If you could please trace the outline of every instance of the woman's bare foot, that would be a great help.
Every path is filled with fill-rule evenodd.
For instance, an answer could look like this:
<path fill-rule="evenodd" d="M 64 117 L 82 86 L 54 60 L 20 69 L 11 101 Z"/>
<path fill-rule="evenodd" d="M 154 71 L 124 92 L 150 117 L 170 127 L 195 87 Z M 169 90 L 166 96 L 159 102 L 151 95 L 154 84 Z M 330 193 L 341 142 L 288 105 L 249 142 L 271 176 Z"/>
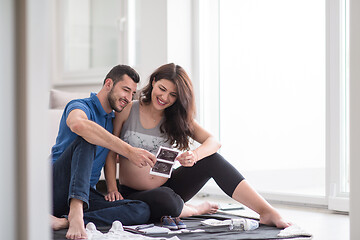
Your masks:
<path fill-rule="evenodd" d="M 274 209 L 271 210 L 271 211 L 261 214 L 260 215 L 260 223 L 268 225 L 275 226 L 278 228 L 284 228 L 288 227 L 292 225 L 291 223 L 284 220 L 278 212 Z"/>
<path fill-rule="evenodd" d="M 190 207 L 192 207 L 197 210 L 197 215 L 208 214 L 213 214 L 217 212 L 219 208 L 219 205 L 214 203 L 211 203 L 206 201 L 206 202 L 203 203 L 199 205 L 195 206 L 194 206 L 190 204 L 186 204 Z"/>
<path fill-rule="evenodd" d="M 260 215 L 260 223 L 268 225 L 275 226 L 278 228 L 284 228 L 288 227 L 292 224 L 284 220 L 278 212 L 261 196 L 255 191 L 245 179 L 238 184 L 232 195 L 232 198 L 246 206 L 254 211 Z"/>
<path fill-rule="evenodd" d="M 87 237 L 86 231 L 84 226 L 83 215 L 83 206 L 82 208 L 83 203 L 81 200 L 75 199 L 71 199 L 70 207 L 70 211 L 68 216 L 69 226 L 66 236 L 67 239 L 86 239 Z"/>
<path fill-rule="evenodd" d="M 53 230 L 58 230 L 68 228 L 69 224 L 68 220 L 65 218 L 58 218 L 52 215 L 50 215 L 51 219 L 51 226 Z"/>
<path fill-rule="evenodd" d="M 210 203 L 206 201 L 206 202 L 203 203 L 195 206 L 188 203 L 185 204 L 182 212 L 180 216 L 181 217 L 187 217 L 197 215 L 208 214 L 212 214 L 216 213 L 219 208 L 218 204 L 212 203 Z"/>

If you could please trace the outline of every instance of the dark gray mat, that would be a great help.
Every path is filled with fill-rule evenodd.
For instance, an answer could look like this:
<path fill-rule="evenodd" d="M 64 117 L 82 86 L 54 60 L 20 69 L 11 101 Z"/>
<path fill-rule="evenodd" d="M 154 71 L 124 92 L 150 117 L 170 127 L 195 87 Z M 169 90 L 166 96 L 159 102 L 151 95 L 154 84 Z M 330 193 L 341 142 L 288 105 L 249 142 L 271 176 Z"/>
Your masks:
<path fill-rule="evenodd" d="M 195 239 L 205 240 L 220 239 L 228 239 L 233 240 L 237 239 L 241 240 L 248 239 L 291 239 L 296 237 L 288 238 L 283 238 L 277 237 L 278 233 L 282 230 L 275 227 L 268 226 L 260 224 L 259 228 L 255 230 L 251 231 L 237 231 L 229 230 L 228 226 L 215 227 L 207 226 L 202 226 L 201 221 L 209 218 L 213 218 L 217 219 L 222 220 L 233 218 L 239 218 L 238 216 L 227 214 L 214 214 L 212 215 L 204 215 L 188 218 L 184 218 L 183 220 L 186 225 L 188 230 L 202 229 L 206 232 L 196 233 L 184 233 L 171 235 L 167 234 L 148 234 L 145 236 L 154 237 L 164 237 L 169 238 L 173 236 L 177 236 L 180 240 Z M 64 230 L 54 231 L 53 235 L 54 239 L 59 240 L 66 239 L 65 236 L 67 229 L 62 229 Z M 109 227 L 99 227 L 98 230 L 105 233 L 110 229 L 110 225 Z M 299 235 L 298 237 L 304 237 L 305 240 L 308 237 Z"/>

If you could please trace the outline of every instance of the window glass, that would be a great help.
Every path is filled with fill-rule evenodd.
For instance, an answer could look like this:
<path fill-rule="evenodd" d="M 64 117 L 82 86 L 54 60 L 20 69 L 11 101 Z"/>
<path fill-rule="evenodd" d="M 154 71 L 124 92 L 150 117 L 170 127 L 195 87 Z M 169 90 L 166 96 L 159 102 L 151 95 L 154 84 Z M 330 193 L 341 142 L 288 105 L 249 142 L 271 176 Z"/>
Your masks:
<path fill-rule="evenodd" d="M 220 137 L 222 144 L 221 153 L 240 170 L 260 192 L 288 193 L 325 196 L 325 132 L 326 114 L 325 47 L 325 1 L 251 0 L 220 0 Z"/>
<path fill-rule="evenodd" d="M 79 0 L 75 1 L 67 0 L 65 5 L 64 18 L 64 52 L 63 63 L 65 72 L 82 71 L 92 69 L 107 68 L 116 65 L 119 60 L 119 50 L 121 45 L 120 38 L 120 31 L 122 27 L 122 23 L 120 19 L 121 9 L 121 0 L 109 0 L 105 1 L 97 0 Z"/>

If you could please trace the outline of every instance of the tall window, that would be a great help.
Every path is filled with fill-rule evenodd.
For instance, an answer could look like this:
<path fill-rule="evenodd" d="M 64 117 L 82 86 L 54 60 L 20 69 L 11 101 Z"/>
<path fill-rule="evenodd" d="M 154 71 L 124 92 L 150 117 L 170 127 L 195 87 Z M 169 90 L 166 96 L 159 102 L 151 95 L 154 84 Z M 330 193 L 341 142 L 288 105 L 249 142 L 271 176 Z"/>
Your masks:
<path fill-rule="evenodd" d="M 266 192 L 288 193 L 325 196 L 325 113 L 326 105 L 325 52 L 326 48 L 325 27 L 325 1 L 251 0 L 247 1 L 223 0 L 220 3 L 220 137 L 223 144 L 222 152 L 253 184 L 259 191 Z"/>
<path fill-rule="evenodd" d="M 302 203 L 325 205 L 334 210 L 348 211 L 349 181 L 348 140 L 348 10 L 347 0 L 292 1 L 282 0 L 267 1 L 263 0 L 226 0 L 216 1 L 198 0 L 199 18 L 199 43 L 200 115 L 200 119 L 203 125 L 220 138 L 222 144 L 221 153 L 240 170 L 256 189 L 269 199 Z M 207 191 L 213 191 L 210 183 Z"/>

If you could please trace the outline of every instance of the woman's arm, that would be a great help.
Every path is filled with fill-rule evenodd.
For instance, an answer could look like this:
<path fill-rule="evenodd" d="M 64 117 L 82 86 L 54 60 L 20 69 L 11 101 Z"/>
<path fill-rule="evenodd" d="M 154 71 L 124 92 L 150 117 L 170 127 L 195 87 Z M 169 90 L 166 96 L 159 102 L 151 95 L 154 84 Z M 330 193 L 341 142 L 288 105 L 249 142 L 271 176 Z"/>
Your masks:
<path fill-rule="evenodd" d="M 194 120 L 193 124 L 194 128 L 194 135 L 193 139 L 202 145 L 195 149 L 194 150 L 185 152 L 178 156 L 177 159 L 183 166 L 192 166 L 198 161 L 216 152 L 220 149 L 221 145 L 220 142 L 217 141 L 215 137 L 214 137 Z"/>
<path fill-rule="evenodd" d="M 201 144 L 199 147 L 194 150 L 197 155 L 198 159 L 196 160 L 200 160 L 216 152 L 220 149 L 221 145 L 219 141 L 207 131 L 202 127 L 194 120 L 194 137 L 193 139 Z"/>
<path fill-rule="evenodd" d="M 112 201 L 124 199 L 118 191 L 116 180 L 116 163 L 117 153 L 111 151 L 110 150 L 107 156 L 104 168 L 105 178 L 106 181 L 108 194 L 104 197 L 108 201 Z M 129 116 L 132 105 L 132 103 L 130 103 L 123 111 L 119 113 L 115 113 L 115 118 L 113 124 L 113 133 L 116 137 L 120 137 L 120 133 L 123 125 Z"/>
<path fill-rule="evenodd" d="M 110 150 L 106 159 L 106 163 L 104 167 L 105 178 L 107 187 L 107 195 L 105 195 L 105 200 L 110 201 L 120 200 L 124 198 L 122 196 L 119 192 L 117 187 L 116 178 L 116 153 Z"/>

